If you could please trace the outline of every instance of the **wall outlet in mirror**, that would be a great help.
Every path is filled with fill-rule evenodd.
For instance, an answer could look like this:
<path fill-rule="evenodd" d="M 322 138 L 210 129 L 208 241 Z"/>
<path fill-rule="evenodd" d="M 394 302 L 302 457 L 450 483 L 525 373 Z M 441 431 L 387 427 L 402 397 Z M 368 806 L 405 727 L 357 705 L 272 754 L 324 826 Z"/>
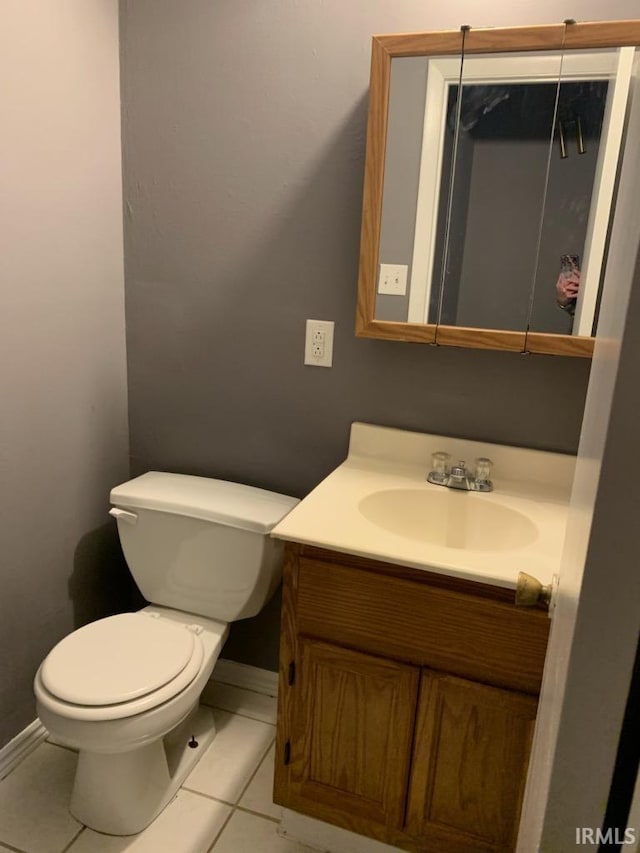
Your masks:
<path fill-rule="evenodd" d="M 406 264 L 380 264 L 380 270 L 378 288 L 378 294 L 397 295 L 403 296 L 406 295 L 408 267 Z"/>

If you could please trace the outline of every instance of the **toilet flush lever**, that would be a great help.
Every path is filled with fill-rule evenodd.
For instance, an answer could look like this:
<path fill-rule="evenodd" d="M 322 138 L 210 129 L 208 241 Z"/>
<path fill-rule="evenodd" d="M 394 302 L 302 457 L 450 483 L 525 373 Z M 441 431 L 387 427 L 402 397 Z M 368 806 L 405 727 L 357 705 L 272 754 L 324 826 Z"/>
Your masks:
<path fill-rule="evenodd" d="M 136 524 L 138 520 L 138 515 L 135 513 L 121 509 L 116 507 L 112 507 L 109 511 L 109 515 L 113 516 L 116 520 L 125 522 L 132 525 Z"/>

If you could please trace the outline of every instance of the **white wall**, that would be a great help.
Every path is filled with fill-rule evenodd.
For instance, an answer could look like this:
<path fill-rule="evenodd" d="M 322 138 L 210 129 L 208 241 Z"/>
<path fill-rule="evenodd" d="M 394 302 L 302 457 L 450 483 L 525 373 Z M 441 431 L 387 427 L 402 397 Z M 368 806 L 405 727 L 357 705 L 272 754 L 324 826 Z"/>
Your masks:
<path fill-rule="evenodd" d="M 35 717 L 30 685 L 37 665 L 48 648 L 76 624 L 90 617 L 91 600 L 99 595 L 98 610 L 111 602 L 99 589 L 112 585 L 98 574 L 114 542 L 110 528 L 97 529 L 105 524 L 109 487 L 128 475 L 122 231 L 118 30 L 118 0 L 3 0 L 0 10 L 0 420 L 0 746 Z"/>
<path fill-rule="evenodd" d="M 640 206 L 640 170 L 637 153 L 640 136 L 640 78 L 636 67 L 628 116 L 626 145 L 613 224 L 603 296 L 560 575 L 558 602 L 551 631 L 518 851 L 561 851 L 574 849 L 576 827 L 600 828 L 606 806 L 635 658 L 640 625 L 640 576 L 638 572 L 640 495 L 637 486 L 640 476 L 640 461 L 636 452 L 640 351 Z"/>

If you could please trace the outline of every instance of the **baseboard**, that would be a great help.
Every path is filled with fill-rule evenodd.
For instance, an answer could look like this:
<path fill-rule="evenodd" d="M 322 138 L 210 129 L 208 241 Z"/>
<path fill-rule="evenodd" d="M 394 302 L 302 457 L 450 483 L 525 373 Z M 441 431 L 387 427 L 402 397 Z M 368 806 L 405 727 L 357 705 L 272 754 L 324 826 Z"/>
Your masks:
<path fill-rule="evenodd" d="M 210 680 L 230 685 L 273 697 L 277 696 L 278 684 L 278 673 L 225 659 L 218 659 Z"/>
<path fill-rule="evenodd" d="M 0 750 L 0 780 L 6 776 L 31 752 L 45 739 L 48 733 L 38 718 L 24 729 Z"/>

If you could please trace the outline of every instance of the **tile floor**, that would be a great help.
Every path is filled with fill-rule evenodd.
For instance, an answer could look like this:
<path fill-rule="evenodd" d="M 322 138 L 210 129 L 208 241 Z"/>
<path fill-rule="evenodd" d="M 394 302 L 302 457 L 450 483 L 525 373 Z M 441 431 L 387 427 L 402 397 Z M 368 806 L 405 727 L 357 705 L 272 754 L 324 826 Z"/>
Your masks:
<path fill-rule="evenodd" d="M 277 834 L 280 811 L 273 803 L 271 794 L 273 772 L 276 706 L 273 698 L 215 683 L 207 689 L 206 700 L 214 709 L 218 731 L 216 738 L 175 797 L 151 826 L 138 835 L 119 838 L 98 833 L 78 823 L 67 811 L 77 756 L 74 752 L 51 741 L 44 741 L 0 783 L 0 853 L 183 853 L 306 853 L 310 848 L 282 838 Z"/>

